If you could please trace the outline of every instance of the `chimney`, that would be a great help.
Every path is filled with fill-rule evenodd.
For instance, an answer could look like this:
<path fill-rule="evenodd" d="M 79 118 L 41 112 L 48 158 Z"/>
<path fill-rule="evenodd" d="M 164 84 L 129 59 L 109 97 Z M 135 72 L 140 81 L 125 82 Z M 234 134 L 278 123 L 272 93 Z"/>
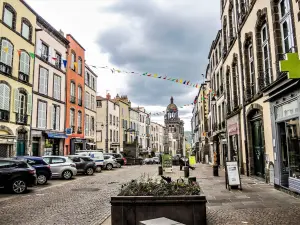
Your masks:
<path fill-rule="evenodd" d="M 107 100 L 110 100 L 111 98 L 111 96 L 108 92 L 106 96 Z"/>

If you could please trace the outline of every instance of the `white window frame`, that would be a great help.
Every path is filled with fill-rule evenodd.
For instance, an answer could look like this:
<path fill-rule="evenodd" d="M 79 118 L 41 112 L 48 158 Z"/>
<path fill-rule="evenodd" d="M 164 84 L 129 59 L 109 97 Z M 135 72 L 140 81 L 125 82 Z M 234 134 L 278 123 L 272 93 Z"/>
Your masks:
<path fill-rule="evenodd" d="M 283 52 L 286 53 L 294 46 L 293 33 L 291 17 L 290 8 L 290 4 L 288 0 L 280 0 L 278 4 L 280 21 L 280 29 L 281 33 L 282 43 Z M 280 4 L 283 2 L 285 2 L 286 7 L 287 5 L 286 12 L 282 17 L 282 14 Z M 284 37 L 283 24 L 286 23 L 287 23 L 288 31 L 288 36 L 286 37 Z M 285 49 L 285 40 L 288 39 L 289 49 Z M 296 51 L 294 50 L 296 49 L 292 49 L 292 52 Z"/>
<path fill-rule="evenodd" d="M 70 110 L 70 127 L 75 126 L 75 111 L 72 107 Z"/>
<path fill-rule="evenodd" d="M 56 105 L 52 105 L 52 119 L 51 124 L 52 122 L 51 128 L 54 130 L 60 130 L 60 106 Z M 55 129 L 54 127 L 54 122 L 56 125 Z"/>
<path fill-rule="evenodd" d="M 268 69 L 268 73 L 269 79 L 271 79 L 270 72 L 271 65 L 270 64 L 270 51 L 269 40 L 268 33 L 267 24 L 264 24 L 261 29 L 261 49 L 263 57 L 263 68 L 264 78 L 264 83 L 266 83 L 266 72 Z M 265 28 L 266 34 L 266 38 L 267 39 L 263 40 L 263 32 Z M 267 49 L 267 54 L 269 55 L 265 56 L 265 54 L 264 50 L 265 46 Z M 266 68 L 266 62 L 265 64 L 266 59 L 268 62 L 268 68 Z M 269 80 L 269 83 L 271 83 L 271 80 Z"/>
<path fill-rule="evenodd" d="M 247 52 L 248 50 L 248 61 L 249 59 L 248 63 L 250 79 L 250 85 L 253 85 L 255 82 L 255 73 L 254 62 L 254 58 L 253 53 L 254 53 L 253 49 L 253 45 L 251 43 L 248 47 Z M 252 72 L 251 65 L 252 63 L 253 65 L 253 70 Z M 257 90 L 256 86 L 255 89 L 256 90 Z M 253 92 L 252 94 L 254 94 Z"/>
<path fill-rule="evenodd" d="M 80 101 L 80 99 L 82 103 L 82 88 L 81 86 L 78 86 L 78 101 Z"/>
<path fill-rule="evenodd" d="M 86 136 L 90 136 L 89 133 L 89 115 L 85 115 L 85 134 Z"/>
<path fill-rule="evenodd" d="M 3 22 L 8 26 L 11 28 L 13 28 L 14 13 L 10 11 L 6 6 L 4 9 Z M 9 14 L 6 13 L 11 13 L 8 15 Z M 9 16 L 9 18 L 7 17 Z"/>
<path fill-rule="evenodd" d="M 24 51 L 21 51 L 20 56 L 20 60 L 19 71 L 27 75 L 29 75 L 30 67 L 30 57 L 28 53 Z"/>
<path fill-rule="evenodd" d="M 46 69 L 42 67 L 40 67 L 39 74 L 39 93 L 47 95 L 48 89 L 48 81 L 49 71 Z"/>
<path fill-rule="evenodd" d="M 61 77 L 59 75 L 55 74 L 52 76 L 54 76 L 53 81 L 53 97 L 56 99 L 61 100 Z"/>
<path fill-rule="evenodd" d="M 47 127 L 47 103 L 46 103 L 42 101 L 38 101 L 38 114 L 37 127 L 40 128 L 46 129 Z"/>
<path fill-rule="evenodd" d="M 70 94 L 72 97 L 76 97 L 75 94 L 75 86 L 76 86 L 74 82 L 71 82 L 70 93 Z"/>
<path fill-rule="evenodd" d="M 21 33 L 22 37 L 23 37 L 28 40 L 30 40 L 30 26 L 26 23 L 23 21 L 22 24 L 22 29 Z M 28 32 L 28 34 L 27 35 L 29 36 L 26 36 L 25 37 L 24 32 Z M 28 31 L 23 28 L 26 28 L 27 27 L 28 29 Z"/>
<path fill-rule="evenodd" d="M 81 75 L 82 73 L 82 60 L 80 59 L 78 59 L 78 74 Z"/>
<path fill-rule="evenodd" d="M 94 110 L 95 110 L 95 96 L 91 94 L 91 109 Z"/>
<path fill-rule="evenodd" d="M 83 112 L 79 111 L 77 113 L 77 127 L 81 127 L 82 129 L 82 113 Z"/>
<path fill-rule="evenodd" d="M 75 70 L 74 63 L 75 61 L 76 63 L 76 56 L 72 51 L 71 54 L 71 69 L 74 70 Z"/>
<path fill-rule="evenodd" d="M 1 51 L 0 62 L 4 63 L 6 65 L 11 67 L 12 66 L 13 56 L 13 46 L 11 42 L 5 39 L 2 39 L 1 44 L 1 49 L 2 47 Z M 6 48 L 8 48 L 8 51 L 7 52 L 3 49 Z"/>
<path fill-rule="evenodd" d="M 90 100 L 90 96 L 89 92 L 86 92 L 85 95 L 85 106 L 86 108 L 90 108 L 90 103 L 89 105 Z"/>
<path fill-rule="evenodd" d="M 0 109 L 3 110 L 10 111 L 10 104 L 11 90 L 9 86 L 3 83 L 1 83 L 0 86 Z"/>

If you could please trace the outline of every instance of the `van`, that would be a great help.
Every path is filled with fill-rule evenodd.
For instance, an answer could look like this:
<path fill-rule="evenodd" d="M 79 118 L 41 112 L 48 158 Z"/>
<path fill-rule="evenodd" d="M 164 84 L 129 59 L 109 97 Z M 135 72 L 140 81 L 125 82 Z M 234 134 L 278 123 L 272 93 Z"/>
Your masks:
<path fill-rule="evenodd" d="M 104 162 L 104 157 L 102 152 L 93 150 L 89 151 L 90 150 L 81 150 L 76 152 L 76 155 L 86 156 L 90 156 L 95 162 L 97 167 L 96 168 L 96 172 L 101 172 L 102 168 L 103 170 Z"/>

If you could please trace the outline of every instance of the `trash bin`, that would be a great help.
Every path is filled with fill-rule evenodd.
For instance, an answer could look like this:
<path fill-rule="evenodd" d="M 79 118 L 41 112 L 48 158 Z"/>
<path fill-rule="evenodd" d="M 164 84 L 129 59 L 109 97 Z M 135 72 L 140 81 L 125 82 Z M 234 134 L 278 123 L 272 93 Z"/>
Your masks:
<path fill-rule="evenodd" d="M 187 178 L 189 177 L 189 167 L 188 166 L 184 166 L 184 177 Z"/>
<path fill-rule="evenodd" d="M 213 168 L 213 176 L 218 176 L 218 165 L 214 165 Z"/>
<path fill-rule="evenodd" d="M 162 166 L 158 166 L 158 175 L 161 175 L 159 176 L 163 175 L 163 167 Z"/>

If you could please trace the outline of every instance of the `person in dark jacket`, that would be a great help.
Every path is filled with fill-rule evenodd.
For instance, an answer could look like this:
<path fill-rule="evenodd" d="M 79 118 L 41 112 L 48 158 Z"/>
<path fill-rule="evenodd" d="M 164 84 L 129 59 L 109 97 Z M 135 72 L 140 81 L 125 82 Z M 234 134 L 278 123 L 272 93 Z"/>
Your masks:
<path fill-rule="evenodd" d="M 191 169 L 194 170 L 195 168 L 189 165 L 189 160 L 186 158 L 182 157 L 179 159 L 180 169 L 181 171 L 183 166 L 187 166 Z"/>

